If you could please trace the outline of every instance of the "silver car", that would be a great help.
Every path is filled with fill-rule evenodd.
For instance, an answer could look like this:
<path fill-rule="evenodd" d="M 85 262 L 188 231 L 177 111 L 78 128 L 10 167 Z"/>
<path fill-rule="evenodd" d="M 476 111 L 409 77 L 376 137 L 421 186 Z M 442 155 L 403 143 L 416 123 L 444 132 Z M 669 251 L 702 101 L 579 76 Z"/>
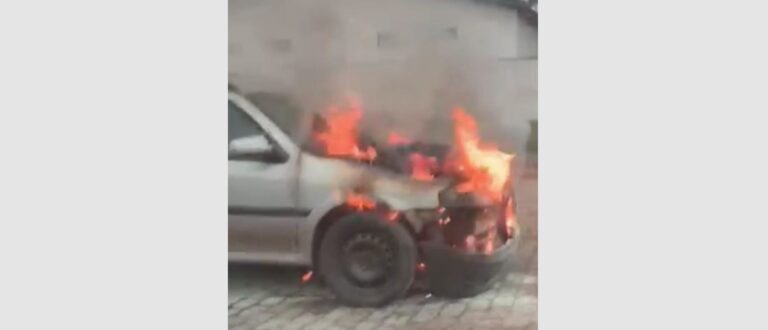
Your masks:
<path fill-rule="evenodd" d="M 487 203 L 456 195 L 451 178 L 437 178 L 429 182 L 417 181 L 390 168 L 320 155 L 301 143 L 302 132 L 312 129 L 303 123 L 301 113 L 287 96 L 263 93 L 245 97 L 230 89 L 228 97 L 229 137 L 229 261 L 306 266 L 318 274 L 342 302 L 357 306 L 380 306 L 404 295 L 417 277 L 424 279 L 434 294 L 455 297 L 474 295 L 487 289 L 504 270 L 519 240 L 519 228 L 502 229 L 505 218 L 513 209 L 511 193 L 506 203 Z M 479 241 L 488 236 L 495 240 L 493 251 L 478 251 L 462 246 L 468 234 Z M 361 191 L 374 203 L 368 206 L 351 203 L 350 198 Z"/>

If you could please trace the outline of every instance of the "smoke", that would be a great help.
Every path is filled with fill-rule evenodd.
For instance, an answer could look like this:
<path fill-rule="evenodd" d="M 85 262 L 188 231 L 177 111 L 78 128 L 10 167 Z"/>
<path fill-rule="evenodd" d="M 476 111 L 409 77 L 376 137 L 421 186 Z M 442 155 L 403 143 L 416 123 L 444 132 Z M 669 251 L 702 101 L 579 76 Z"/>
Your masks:
<path fill-rule="evenodd" d="M 531 110 L 515 111 L 521 81 L 499 58 L 516 56 L 514 32 L 510 27 L 516 17 L 513 12 L 476 4 L 467 1 L 433 0 L 396 0 L 384 1 L 362 0 L 276 0 L 256 1 L 230 0 L 230 80 L 245 91 L 273 91 L 292 95 L 309 111 L 323 111 L 327 105 L 340 102 L 351 95 L 361 100 L 365 108 L 364 126 L 376 136 L 394 128 L 405 135 L 422 140 L 445 142 L 450 136 L 450 111 L 455 106 L 463 106 L 475 115 L 483 128 L 489 125 L 492 137 L 501 141 L 510 141 L 509 148 L 520 149 Z M 522 85 L 531 85 L 529 72 Z M 500 38 L 509 38 L 509 42 L 499 42 Z"/>

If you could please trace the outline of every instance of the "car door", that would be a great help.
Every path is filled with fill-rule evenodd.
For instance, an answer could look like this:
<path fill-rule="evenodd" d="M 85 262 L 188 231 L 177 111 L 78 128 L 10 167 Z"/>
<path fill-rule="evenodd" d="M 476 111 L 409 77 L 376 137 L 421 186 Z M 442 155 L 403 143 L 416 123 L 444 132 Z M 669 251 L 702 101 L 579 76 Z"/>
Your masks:
<path fill-rule="evenodd" d="M 296 236 L 297 221 L 305 216 L 305 212 L 296 210 L 297 153 L 285 142 L 285 136 L 275 136 L 279 133 L 273 123 L 245 100 L 230 97 L 228 106 L 229 126 L 229 163 L 228 167 L 229 195 L 229 252 L 257 261 L 279 261 L 291 258 L 297 251 Z M 233 151 L 233 146 L 240 146 L 250 144 L 254 149 L 248 149 L 244 152 Z"/>

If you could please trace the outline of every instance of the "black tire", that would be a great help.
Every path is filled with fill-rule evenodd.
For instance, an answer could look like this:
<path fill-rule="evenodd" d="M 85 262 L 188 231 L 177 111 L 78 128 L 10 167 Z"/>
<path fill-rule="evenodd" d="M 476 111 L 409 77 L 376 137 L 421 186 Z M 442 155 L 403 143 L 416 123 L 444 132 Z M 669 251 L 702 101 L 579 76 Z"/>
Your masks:
<path fill-rule="evenodd" d="M 373 213 L 356 213 L 339 218 L 327 231 L 321 243 L 319 257 L 319 270 L 324 280 L 340 301 L 348 305 L 372 307 L 384 305 L 404 295 L 413 282 L 417 258 L 417 252 L 414 240 L 405 228 L 398 223 L 388 221 Z"/>

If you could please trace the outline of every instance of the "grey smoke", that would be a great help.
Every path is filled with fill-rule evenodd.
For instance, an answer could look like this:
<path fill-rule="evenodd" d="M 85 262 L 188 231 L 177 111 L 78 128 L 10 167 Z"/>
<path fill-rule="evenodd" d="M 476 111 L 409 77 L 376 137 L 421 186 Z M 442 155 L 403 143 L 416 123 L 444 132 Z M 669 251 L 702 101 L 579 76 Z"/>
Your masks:
<path fill-rule="evenodd" d="M 391 128 L 415 138 L 442 141 L 450 137 L 450 112 L 453 106 L 463 106 L 478 119 L 485 137 L 496 141 L 508 151 L 521 151 L 528 129 L 527 121 L 537 117 L 536 60 L 527 59 L 536 56 L 536 30 L 520 22 L 513 11 L 467 1 L 435 0 L 394 0 L 384 1 L 362 0 L 269 0 L 259 1 L 229 0 L 230 80 L 246 91 L 275 91 L 293 94 L 307 110 L 318 111 L 350 94 L 359 97 L 365 106 L 365 126 L 375 134 L 382 135 Z"/>

